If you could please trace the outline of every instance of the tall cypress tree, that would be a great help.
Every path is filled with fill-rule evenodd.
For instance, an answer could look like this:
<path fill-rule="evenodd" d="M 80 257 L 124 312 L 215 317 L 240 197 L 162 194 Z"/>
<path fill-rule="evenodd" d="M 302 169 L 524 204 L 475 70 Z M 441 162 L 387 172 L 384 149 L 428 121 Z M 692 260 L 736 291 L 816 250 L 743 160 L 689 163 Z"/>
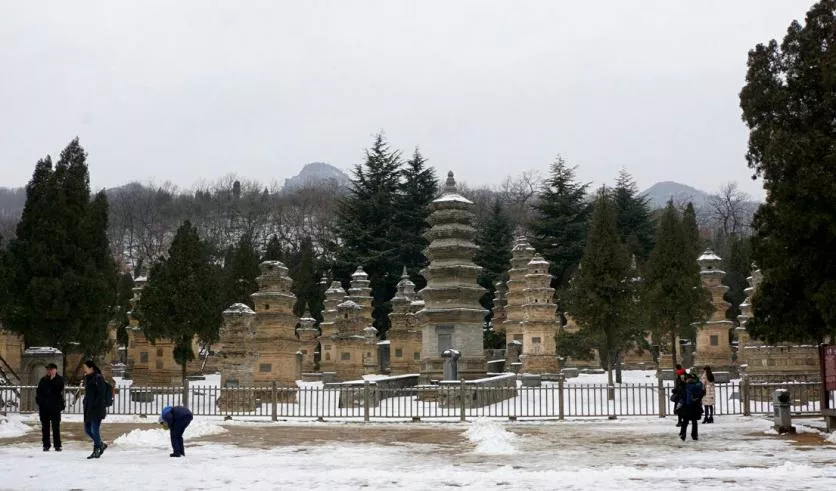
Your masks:
<path fill-rule="evenodd" d="M 174 342 L 173 358 L 181 366 L 184 383 L 187 373 L 187 363 L 196 357 L 192 349 L 193 338 L 198 337 L 201 342 L 210 343 L 218 339 L 224 306 L 220 280 L 221 272 L 212 259 L 209 246 L 201 240 L 196 229 L 186 220 L 178 230 L 168 251 L 168 257 L 159 259 L 151 269 L 148 282 L 143 291 L 139 303 L 139 318 L 144 334 L 152 343 L 160 339 L 167 339 Z"/>
<path fill-rule="evenodd" d="M 265 252 L 262 258 L 262 261 L 266 261 L 270 260 L 275 261 L 284 261 L 284 253 L 282 248 L 281 243 L 276 235 L 272 235 L 269 240 L 265 249 Z"/>
<path fill-rule="evenodd" d="M 617 178 L 615 187 L 612 191 L 613 199 L 617 214 L 617 226 L 622 242 L 628 247 L 628 251 L 637 258 L 640 265 L 647 260 L 654 244 L 655 227 L 650 215 L 649 198 L 640 195 L 638 188 L 633 178 L 626 170 L 621 170 Z"/>
<path fill-rule="evenodd" d="M 711 308 L 707 292 L 703 289 L 700 281 L 699 266 L 694 255 L 694 250 L 678 212 L 670 200 L 662 213 L 655 246 L 650 256 L 644 276 L 644 293 L 642 297 L 643 306 L 651 327 L 654 343 L 661 346 L 664 342 L 669 341 L 673 359 L 673 365 L 677 364 L 676 347 L 677 336 L 688 337 L 693 335 L 691 324 L 705 318 Z"/>
<path fill-rule="evenodd" d="M 551 174 L 544 184 L 539 200 L 535 205 L 536 219 L 530 226 L 533 234 L 532 244 L 551 264 L 551 273 L 555 279 L 551 285 L 558 290 L 565 288 L 580 262 L 584 251 L 589 213 L 591 209 L 586 197 L 588 184 L 581 184 L 575 178 L 575 168 L 570 166 L 559 156 L 551 166 Z"/>
<path fill-rule="evenodd" d="M 492 310 L 494 306 L 493 300 L 496 289 L 496 281 L 507 281 L 507 272 L 510 268 L 511 252 L 513 244 L 513 227 L 500 199 L 496 198 L 489 214 L 485 220 L 477 225 L 476 244 L 480 247 L 473 260 L 476 265 L 481 266 L 482 270 L 477 279 L 478 284 L 487 290 L 480 299 L 480 305 L 488 311 L 485 319 L 486 326 L 490 326 L 493 315 Z M 487 329 L 485 335 L 485 348 L 502 348 L 504 344 L 504 339 L 494 335 L 492 330 Z"/>
<path fill-rule="evenodd" d="M 14 239 L 9 245 L 7 263 L 9 267 L 6 286 L 10 296 L 1 320 L 8 329 L 23 335 L 27 345 L 44 345 L 57 347 L 66 353 L 69 346 L 76 343 L 87 356 L 100 353 L 106 345 L 108 320 L 112 317 L 113 294 L 115 290 L 116 272 L 107 241 L 107 199 L 102 191 L 91 202 L 86 152 L 75 138 L 62 152 L 54 168 L 49 155 L 37 163 L 32 179 L 27 186 L 27 199 Z"/>
<path fill-rule="evenodd" d="M 821 342 L 827 337 L 836 338 L 836 262 L 833 255 L 836 245 L 836 166 L 834 115 L 836 111 L 836 0 L 823 0 L 810 7 L 803 25 L 793 20 L 780 46 L 775 40 L 757 46 L 749 52 L 746 83 L 740 95 L 743 118 L 750 130 L 747 160 L 755 175 L 762 178 L 767 198 L 757 212 L 754 223 L 753 256 L 764 277 L 753 300 L 754 317 L 746 326 L 753 335 L 768 342 L 780 341 Z"/>
<path fill-rule="evenodd" d="M 700 236 L 699 228 L 697 222 L 695 209 L 692 202 L 688 202 L 682 216 L 682 224 L 685 234 L 686 244 L 689 248 L 690 252 L 693 257 L 694 261 L 696 261 L 700 254 L 703 252 L 704 244 Z"/>
<path fill-rule="evenodd" d="M 363 266 L 369 277 L 372 286 L 374 324 L 381 337 L 385 337 L 389 324 L 388 314 L 391 310 L 390 300 L 394 294 L 402 269 L 400 262 L 400 245 L 396 242 L 394 230 L 401 225 L 394 221 L 398 215 L 396 202 L 400 184 L 400 153 L 391 149 L 379 133 L 370 149 L 366 150 L 366 161 L 354 168 L 351 192 L 341 203 L 337 213 L 336 228 L 340 243 L 331 245 L 335 259 L 333 274 L 347 287 L 351 274 L 359 266 Z"/>
<path fill-rule="evenodd" d="M 395 204 L 396 209 L 395 226 L 393 230 L 393 239 L 400 250 L 399 257 L 399 263 L 406 268 L 416 286 L 416 290 L 420 290 L 426 285 L 426 281 L 418 272 L 429 263 L 423 252 L 428 245 L 428 241 L 424 238 L 424 234 L 429 228 L 428 220 L 429 212 L 429 205 L 436 196 L 438 188 L 438 181 L 433 168 L 426 166 L 426 161 L 417 148 L 412 158 L 407 161 L 401 172 L 401 181 Z"/>
<path fill-rule="evenodd" d="M 250 234 L 244 233 L 239 239 L 236 245 L 230 249 L 226 255 L 223 271 L 224 306 L 228 306 L 237 303 L 243 303 L 253 308 L 254 304 L 250 295 L 258 290 L 256 279 L 260 275 L 259 263 L 259 256 Z"/>
<path fill-rule="evenodd" d="M 569 310 L 580 326 L 582 333 L 587 334 L 597 348 L 608 375 L 608 385 L 613 386 L 613 368 L 621 351 L 629 339 L 626 329 L 629 324 L 630 308 L 633 298 L 630 277 L 630 261 L 626 247 L 622 244 L 617 224 L 617 212 L 613 197 L 604 187 L 597 194 L 581 266 L 573 278 L 569 292 Z M 608 391 L 608 399 L 614 399 L 614 391 Z"/>
<path fill-rule="evenodd" d="M 289 274 L 293 280 L 292 290 L 296 297 L 296 301 L 293 308 L 294 314 L 299 317 L 303 315 L 306 307 L 310 309 L 310 314 L 318 321 L 322 321 L 322 311 L 324 307 L 325 294 L 319 282 L 322 275 L 322 270 L 315 252 L 311 237 L 305 237 L 300 244 L 300 249 L 293 254 L 288 262 Z"/>

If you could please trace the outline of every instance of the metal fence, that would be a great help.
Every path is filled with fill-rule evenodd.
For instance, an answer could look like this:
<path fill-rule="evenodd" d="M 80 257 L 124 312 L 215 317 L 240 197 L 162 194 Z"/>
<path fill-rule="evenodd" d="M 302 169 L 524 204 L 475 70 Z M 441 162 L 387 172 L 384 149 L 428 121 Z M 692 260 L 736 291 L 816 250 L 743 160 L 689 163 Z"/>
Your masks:
<path fill-rule="evenodd" d="M 519 418 L 557 418 L 631 416 L 664 416 L 672 414 L 671 384 L 620 384 L 610 387 L 604 384 L 569 384 L 561 381 L 534 387 L 474 387 L 455 383 L 429 387 L 424 386 L 390 389 L 378 388 L 373 382 L 362 385 L 282 387 L 275 384 L 257 387 L 231 388 L 212 386 L 162 387 L 131 386 L 119 388 L 107 413 L 118 415 L 156 415 L 167 405 L 187 404 L 195 415 L 284 419 L 293 418 L 324 419 L 391 419 L 410 420 L 443 419 L 463 420 L 476 417 Z M 772 414 L 772 393 L 777 389 L 789 389 L 793 414 L 821 414 L 821 384 L 817 382 L 751 383 L 744 381 L 716 385 L 715 414 Z M 34 401 L 36 386 L 0 386 L 0 412 L 33 412 L 37 410 Z M 69 388 L 66 392 L 66 414 L 83 414 L 83 389 Z M 474 400 L 498 402 L 474 406 Z M 836 400 L 832 393 L 829 407 L 836 407 Z"/>

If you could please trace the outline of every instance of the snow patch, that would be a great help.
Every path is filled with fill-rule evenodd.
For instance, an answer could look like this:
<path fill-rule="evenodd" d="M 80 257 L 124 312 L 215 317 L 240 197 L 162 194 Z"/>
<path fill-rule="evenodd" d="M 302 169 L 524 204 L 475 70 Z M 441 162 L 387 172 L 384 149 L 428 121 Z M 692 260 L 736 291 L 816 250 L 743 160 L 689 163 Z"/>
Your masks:
<path fill-rule="evenodd" d="M 140 429 L 133 430 L 116 438 L 113 443 L 121 447 L 132 448 L 167 448 L 171 446 L 170 432 L 161 428 L 144 430 Z M 216 424 L 204 420 L 194 419 L 184 433 L 184 439 L 189 440 L 215 434 L 225 433 L 228 430 Z"/>
<path fill-rule="evenodd" d="M 466 433 L 467 438 L 476 445 L 475 453 L 491 455 L 508 455 L 518 453 L 512 442 L 518 437 L 518 436 L 505 430 L 501 423 L 484 418 L 480 418 L 473 421 Z"/>
<path fill-rule="evenodd" d="M 836 444 L 836 432 L 834 432 L 827 434 L 827 436 L 823 439 L 828 442 Z"/>
<path fill-rule="evenodd" d="M 16 419 L 13 419 L 0 417 L 0 438 L 16 438 L 24 435 L 33 429 L 32 427 Z"/>

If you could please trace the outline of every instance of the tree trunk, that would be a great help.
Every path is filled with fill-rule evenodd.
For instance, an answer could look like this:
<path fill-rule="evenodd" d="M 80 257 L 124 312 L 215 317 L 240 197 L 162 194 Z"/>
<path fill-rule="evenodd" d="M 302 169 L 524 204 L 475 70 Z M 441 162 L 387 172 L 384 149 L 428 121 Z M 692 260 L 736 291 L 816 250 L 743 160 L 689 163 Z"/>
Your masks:
<path fill-rule="evenodd" d="M 185 407 L 189 407 L 189 390 L 187 378 L 187 363 L 184 361 L 181 366 L 182 382 L 183 387 L 182 400 L 182 405 Z"/>
<path fill-rule="evenodd" d="M 615 382 L 621 384 L 622 382 L 622 375 L 621 350 L 616 353 L 616 378 Z"/>

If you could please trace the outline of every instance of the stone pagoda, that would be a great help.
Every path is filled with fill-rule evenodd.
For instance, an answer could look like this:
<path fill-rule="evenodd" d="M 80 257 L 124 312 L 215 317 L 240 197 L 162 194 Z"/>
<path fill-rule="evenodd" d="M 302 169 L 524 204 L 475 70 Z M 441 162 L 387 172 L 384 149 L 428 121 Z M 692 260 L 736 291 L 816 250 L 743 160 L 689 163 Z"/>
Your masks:
<path fill-rule="evenodd" d="M 422 331 L 418 328 L 412 303 L 416 300 L 415 284 L 410 280 L 405 267 L 398 285 L 396 295 L 391 299 L 393 311 L 389 314 L 390 322 L 390 328 L 388 332 L 388 336 L 390 343 L 390 369 L 392 375 L 416 374 L 420 372 L 421 344 Z"/>
<path fill-rule="evenodd" d="M 372 301 L 370 283 L 362 267 L 358 267 L 353 276 L 347 296 L 337 281 L 326 291 L 325 320 L 321 325 L 322 333 L 320 340 L 323 355 L 321 364 L 322 372 L 335 372 L 335 377 L 339 380 L 356 380 L 367 374 L 376 373 L 378 368 L 377 343 L 377 331 L 372 325 Z"/>
<path fill-rule="evenodd" d="M 255 380 L 255 370 L 257 366 L 259 355 L 256 346 L 256 334 L 253 322 L 256 314 L 250 307 L 242 303 L 234 303 L 223 312 L 223 322 L 219 332 L 219 337 L 214 358 L 222 377 L 221 383 L 223 387 L 253 387 Z M 244 406 L 254 405 L 254 398 Z M 227 403 L 233 402 L 227 399 Z"/>
<path fill-rule="evenodd" d="M 296 331 L 298 337 L 300 342 L 300 353 L 302 357 L 302 367 L 301 369 L 303 373 L 312 373 L 318 371 L 318 367 L 315 358 L 315 353 L 317 349 L 319 332 L 315 325 L 317 320 L 311 316 L 309 307 L 306 307 L 303 315 L 299 320 L 299 326 Z"/>
<path fill-rule="evenodd" d="M 422 330 L 421 379 L 423 383 L 443 379 L 443 363 L 442 352 L 452 348 L 460 353 L 458 361 L 458 377 L 468 379 L 484 378 L 487 370 L 483 348 L 483 325 L 486 312 L 478 301 L 486 290 L 477 284 L 477 277 L 481 268 L 473 263 L 473 258 L 478 248 L 473 241 L 474 236 L 472 202 L 458 194 L 453 174 L 449 171 L 442 195 L 431 203 L 429 221 L 431 228 L 425 235 L 429 242 L 426 252 L 430 264 L 421 272 L 428 282 L 421 292 L 425 305 L 418 313 Z"/>
<path fill-rule="evenodd" d="M 721 283 L 726 273 L 720 269 L 722 259 L 710 249 L 708 249 L 697 259 L 701 267 L 700 276 L 703 287 L 711 293 L 711 302 L 714 308 L 709 320 L 699 325 L 697 331 L 694 365 L 699 366 L 710 365 L 714 371 L 724 371 L 731 369 L 732 355 L 731 346 L 729 342 L 729 333 L 733 326 L 732 321 L 726 319 L 726 312 L 731 305 L 722 298 L 729 288 Z"/>
<path fill-rule="evenodd" d="M 525 319 L 525 312 L 522 306 L 527 303 L 525 290 L 526 286 L 526 276 L 528 272 L 528 263 L 534 258 L 535 250 L 523 235 L 519 235 L 512 250 L 511 268 L 508 272 L 508 279 L 506 286 L 503 326 L 506 340 L 506 369 L 511 369 L 513 363 L 518 363 L 523 347 L 524 338 L 522 324 Z"/>
<path fill-rule="evenodd" d="M 560 369 L 556 352 L 556 336 L 558 332 L 558 320 L 556 314 L 556 306 L 553 302 L 554 290 L 551 286 L 552 277 L 549 273 L 549 263 L 537 253 L 527 265 L 528 274 L 525 275 L 525 303 L 521 306 L 524 313 L 524 320 L 522 324 L 523 342 L 522 371 L 526 373 L 549 374 L 557 374 Z"/>
<path fill-rule="evenodd" d="M 292 281 L 284 264 L 278 261 L 264 261 L 259 265 L 261 274 L 256 279 L 260 289 L 251 295 L 254 304 L 255 318 L 252 325 L 255 331 L 254 351 L 258 353 L 258 366 L 254 368 L 254 382 L 259 383 L 276 381 L 281 384 L 292 385 L 301 377 L 301 367 L 298 362 L 297 353 L 301 347 L 295 331 L 298 320 L 293 311 L 296 298 L 291 291 Z"/>
<path fill-rule="evenodd" d="M 339 281 L 332 281 L 330 287 L 325 290 L 325 297 L 323 313 L 323 320 L 320 324 L 320 335 L 319 339 L 320 347 L 320 369 L 324 374 L 329 373 L 333 374 L 336 369 L 337 352 L 334 340 L 337 330 L 336 322 L 338 315 L 338 311 L 337 306 L 345 301 L 347 294 Z"/>
<path fill-rule="evenodd" d="M 738 357 L 737 361 L 739 365 L 748 364 L 744 348 L 748 346 L 759 346 L 764 343 L 752 339 L 746 328 L 747 322 L 753 317 L 752 300 L 762 279 L 762 275 L 760 269 L 754 268 L 753 272 L 747 279 L 749 285 L 744 291 L 746 297 L 739 307 L 740 311 L 738 318 L 739 325 L 735 330 L 738 342 Z"/>

